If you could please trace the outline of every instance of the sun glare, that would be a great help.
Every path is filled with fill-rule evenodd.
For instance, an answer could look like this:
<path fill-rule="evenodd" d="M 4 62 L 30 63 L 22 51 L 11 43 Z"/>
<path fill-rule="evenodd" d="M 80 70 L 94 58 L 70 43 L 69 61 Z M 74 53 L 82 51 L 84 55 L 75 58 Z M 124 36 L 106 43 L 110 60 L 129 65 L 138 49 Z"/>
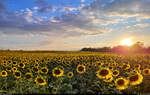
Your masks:
<path fill-rule="evenodd" d="M 131 40 L 128 38 L 125 39 L 121 41 L 121 45 L 131 46 L 132 44 Z"/>

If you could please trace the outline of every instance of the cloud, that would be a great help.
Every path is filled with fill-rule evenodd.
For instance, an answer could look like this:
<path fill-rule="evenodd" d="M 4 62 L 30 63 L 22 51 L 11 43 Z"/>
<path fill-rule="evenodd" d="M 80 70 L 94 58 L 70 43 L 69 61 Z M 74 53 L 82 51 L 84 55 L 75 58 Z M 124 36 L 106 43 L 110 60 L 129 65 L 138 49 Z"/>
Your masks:
<path fill-rule="evenodd" d="M 89 12 L 91 11 L 97 14 L 100 14 L 112 16 L 122 16 L 126 17 L 139 16 L 150 17 L 150 8 L 149 4 L 150 6 L 150 1 L 148 0 L 115 0 L 112 2 L 105 3 L 104 4 L 105 0 L 96 0 L 84 9 L 86 10 L 84 11 L 89 11 Z M 111 1 L 113 0 L 109 0 L 107 1 Z M 103 6 L 104 5 L 106 6 Z"/>
<path fill-rule="evenodd" d="M 8 1 L 6 0 L 1 0 L 0 5 L 0 12 L 6 11 L 7 10 L 7 6 L 6 8 L 5 3 Z"/>
<path fill-rule="evenodd" d="M 44 13 L 50 11 L 52 8 L 52 6 L 48 5 L 48 3 L 44 0 L 38 0 L 34 2 L 35 4 L 35 5 L 39 6 L 37 10 L 39 11 L 37 12 Z"/>
<path fill-rule="evenodd" d="M 53 16 L 49 19 L 45 20 L 44 21 L 42 17 L 35 16 L 34 17 L 33 12 L 35 8 L 32 10 L 28 8 L 22 12 L 17 13 L 5 11 L 0 14 L 0 30 L 1 30 L 3 34 L 12 35 L 10 34 L 17 35 L 27 35 L 31 34 L 50 35 L 58 37 L 73 37 L 91 35 L 96 35 L 111 31 L 111 29 L 107 28 L 101 28 L 100 26 L 96 26 L 95 24 L 96 22 L 95 18 L 89 19 L 89 15 L 87 15 L 83 13 L 71 14 L 72 13 L 65 14 L 59 17 L 53 17 Z M 36 2 L 41 5 L 42 5 L 46 4 L 39 0 L 38 1 L 40 2 Z M 68 8 L 68 9 L 73 10 L 75 9 Z M 107 20 L 110 21 L 110 19 Z M 38 9 L 37 7 L 36 9 Z"/>
<path fill-rule="evenodd" d="M 135 26 L 144 28 L 149 26 L 149 24 L 145 23 L 147 24 L 136 24 Z"/>

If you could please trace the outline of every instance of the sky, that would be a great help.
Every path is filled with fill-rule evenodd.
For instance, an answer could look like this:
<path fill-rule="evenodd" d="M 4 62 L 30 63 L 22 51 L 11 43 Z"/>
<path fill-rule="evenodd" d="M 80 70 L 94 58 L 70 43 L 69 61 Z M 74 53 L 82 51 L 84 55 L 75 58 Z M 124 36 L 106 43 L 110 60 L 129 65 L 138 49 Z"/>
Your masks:
<path fill-rule="evenodd" d="M 15 49 L 32 50 L 79 50 L 84 47 L 102 47 L 107 46 L 111 47 L 119 45 L 122 40 L 127 38 L 131 39 L 132 43 L 139 41 L 144 42 L 144 46 L 150 46 L 150 4 L 150 0 L 0 0 L 0 49 L 12 49 L 17 50 Z"/>

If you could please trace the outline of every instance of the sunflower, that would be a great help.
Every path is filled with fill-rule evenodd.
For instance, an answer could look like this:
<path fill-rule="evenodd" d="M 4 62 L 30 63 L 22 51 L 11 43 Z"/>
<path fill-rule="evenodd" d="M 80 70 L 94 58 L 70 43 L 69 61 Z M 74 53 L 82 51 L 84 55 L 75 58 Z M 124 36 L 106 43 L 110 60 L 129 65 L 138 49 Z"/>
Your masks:
<path fill-rule="evenodd" d="M 115 84 L 116 88 L 120 90 L 124 90 L 124 89 L 128 88 L 128 82 L 129 84 L 128 80 L 122 77 L 120 78 L 119 78 L 115 80 Z"/>
<path fill-rule="evenodd" d="M 0 72 L 0 74 L 2 77 L 6 77 L 7 75 L 7 71 L 4 70 Z"/>
<path fill-rule="evenodd" d="M 10 72 L 11 72 L 11 67 L 7 67 L 7 71 Z"/>
<path fill-rule="evenodd" d="M 12 74 L 14 74 L 14 77 L 18 79 L 21 78 L 21 72 L 17 71 L 16 71 Z"/>
<path fill-rule="evenodd" d="M 17 69 L 18 68 L 14 67 L 12 69 L 13 72 L 17 71 Z"/>
<path fill-rule="evenodd" d="M 72 78 L 74 74 L 72 73 L 74 72 L 69 72 L 67 75 L 68 78 Z"/>
<path fill-rule="evenodd" d="M 43 86 L 47 84 L 45 79 L 43 77 L 39 76 L 38 77 L 37 76 L 35 80 L 36 84 L 37 84 L 41 86 Z"/>
<path fill-rule="evenodd" d="M 143 80 L 143 76 L 139 73 L 137 72 L 136 74 L 129 76 L 129 81 L 130 85 L 137 85 L 141 83 L 142 83 Z"/>
<path fill-rule="evenodd" d="M 58 89 L 59 88 L 52 88 L 52 92 L 51 90 L 52 94 L 56 94 Z"/>
<path fill-rule="evenodd" d="M 25 79 L 30 80 L 31 80 L 33 76 L 32 75 L 31 73 L 26 73 L 25 75 Z"/>
<path fill-rule="evenodd" d="M 144 69 L 143 72 L 144 75 L 150 75 L 150 69 Z"/>
<path fill-rule="evenodd" d="M 103 79 L 109 77 L 111 75 L 111 71 L 107 68 L 103 68 L 103 69 L 97 71 L 97 74 L 96 74 L 99 79 Z"/>
<path fill-rule="evenodd" d="M 40 70 L 36 67 L 32 67 L 32 71 L 36 73 L 40 72 L 38 71 Z"/>
<path fill-rule="evenodd" d="M 97 63 L 98 67 L 100 67 L 105 63 L 101 63 L 99 62 Z"/>
<path fill-rule="evenodd" d="M 119 71 L 118 70 L 114 70 L 112 73 L 113 76 L 115 77 L 119 75 Z"/>
<path fill-rule="evenodd" d="M 61 69 L 57 67 L 55 67 L 52 71 L 52 75 L 56 77 L 60 77 L 63 76 L 64 71 Z"/>
<path fill-rule="evenodd" d="M 18 63 L 18 67 L 23 68 L 25 67 L 25 64 L 24 63 L 20 63 L 19 65 Z"/>
<path fill-rule="evenodd" d="M 36 67 L 40 66 L 39 65 L 37 62 L 33 65 Z"/>
<path fill-rule="evenodd" d="M 48 72 L 48 68 L 46 67 L 42 67 L 40 71 L 42 74 L 47 74 Z"/>
<path fill-rule="evenodd" d="M 104 82 L 112 82 L 113 78 L 112 76 L 107 77 L 109 78 L 104 79 Z"/>
<path fill-rule="evenodd" d="M 12 63 L 13 66 L 16 66 L 17 64 L 16 60 L 15 62 L 14 60 Z"/>
<path fill-rule="evenodd" d="M 129 64 L 124 64 L 122 67 L 122 69 L 126 70 L 130 69 L 130 64 L 128 63 Z"/>
<path fill-rule="evenodd" d="M 79 64 L 76 69 L 76 71 L 80 74 L 84 74 L 82 73 L 86 72 L 86 67 L 83 65 L 81 65 Z"/>

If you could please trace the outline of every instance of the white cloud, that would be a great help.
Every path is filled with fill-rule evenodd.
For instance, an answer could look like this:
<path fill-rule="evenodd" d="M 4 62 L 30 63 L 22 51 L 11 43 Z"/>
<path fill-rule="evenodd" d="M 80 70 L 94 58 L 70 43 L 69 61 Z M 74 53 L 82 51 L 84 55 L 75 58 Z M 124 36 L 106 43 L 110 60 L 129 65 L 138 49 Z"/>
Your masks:
<path fill-rule="evenodd" d="M 136 24 L 135 26 L 139 27 L 144 28 L 149 26 L 149 24 L 145 23 L 147 24 Z"/>

